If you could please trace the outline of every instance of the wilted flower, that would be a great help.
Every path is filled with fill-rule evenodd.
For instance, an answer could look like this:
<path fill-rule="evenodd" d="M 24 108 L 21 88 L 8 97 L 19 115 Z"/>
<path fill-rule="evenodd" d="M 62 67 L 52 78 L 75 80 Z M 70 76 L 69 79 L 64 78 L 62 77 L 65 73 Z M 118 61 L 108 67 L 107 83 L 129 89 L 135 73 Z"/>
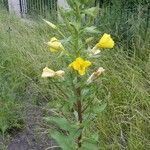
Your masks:
<path fill-rule="evenodd" d="M 64 50 L 64 48 L 60 41 L 54 37 L 52 38 L 51 39 L 49 43 L 48 41 L 47 45 L 50 47 L 50 51 L 53 52 L 57 52 L 63 50 Z"/>
<path fill-rule="evenodd" d="M 89 85 L 92 81 L 93 83 L 93 79 L 94 80 L 100 76 L 105 70 L 103 67 L 98 68 L 94 73 L 93 71 L 92 75 L 88 78 L 87 82 Z"/>
<path fill-rule="evenodd" d="M 90 50 L 90 55 L 96 55 L 100 53 L 101 52 L 100 49 L 99 49 L 95 46 L 94 48 Z"/>
<path fill-rule="evenodd" d="M 83 59 L 79 57 L 77 58 L 76 59 L 76 60 L 72 62 L 69 66 L 70 68 L 71 66 L 74 70 L 79 71 L 77 72 L 81 75 L 84 75 L 86 71 L 86 70 L 91 64 L 91 62 Z"/>
<path fill-rule="evenodd" d="M 59 70 L 55 72 L 55 75 L 59 77 L 63 77 L 65 73 L 63 70 Z"/>
<path fill-rule="evenodd" d="M 114 46 L 114 42 L 110 35 L 105 33 L 104 34 L 102 37 L 96 45 L 97 48 L 113 48 Z"/>
<path fill-rule="evenodd" d="M 57 29 L 57 26 L 50 22 L 44 19 L 42 20 L 45 21 L 51 28 L 56 29 Z"/>
<path fill-rule="evenodd" d="M 43 70 L 41 78 L 42 76 L 42 78 L 55 77 L 59 77 L 63 78 L 63 77 L 65 73 L 65 72 L 61 70 L 55 71 L 51 69 L 50 69 L 47 67 L 46 66 Z"/>

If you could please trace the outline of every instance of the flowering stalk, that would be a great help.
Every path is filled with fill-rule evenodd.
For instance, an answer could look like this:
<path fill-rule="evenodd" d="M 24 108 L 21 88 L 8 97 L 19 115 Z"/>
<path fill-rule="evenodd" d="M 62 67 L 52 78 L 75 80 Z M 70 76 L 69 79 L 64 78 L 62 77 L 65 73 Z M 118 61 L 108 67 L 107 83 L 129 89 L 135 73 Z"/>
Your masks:
<path fill-rule="evenodd" d="M 52 137 L 56 140 L 63 150 L 80 150 L 78 149 L 87 150 L 95 150 L 96 143 L 91 142 L 89 147 L 85 145 L 90 143 L 87 139 L 90 139 L 92 136 L 83 139 L 83 136 L 86 137 L 83 129 L 89 129 L 89 122 L 93 120 L 93 116 L 97 116 L 99 112 L 101 106 L 101 102 L 97 100 L 95 88 L 96 88 L 96 84 L 93 86 L 94 83 L 105 70 L 103 67 L 94 68 L 94 62 L 93 59 L 99 58 L 98 55 L 103 49 L 110 48 L 114 48 L 114 41 L 109 34 L 104 33 L 100 40 L 93 44 L 94 37 L 89 38 L 85 40 L 89 34 L 96 33 L 100 34 L 93 25 L 89 27 L 86 23 L 85 16 L 89 16 L 86 18 L 95 18 L 98 9 L 95 7 L 90 8 L 86 8 L 86 4 L 93 2 L 90 0 L 66 0 L 70 6 L 70 13 L 72 13 L 70 18 L 65 14 L 62 13 L 64 24 L 69 34 L 65 33 L 55 25 L 50 22 L 44 20 L 49 26 L 55 30 L 62 36 L 63 40 L 59 40 L 53 36 L 47 44 L 49 47 L 49 51 L 55 55 L 61 53 L 55 60 L 54 62 L 60 63 L 59 68 L 62 64 L 62 70 L 53 70 L 46 67 L 43 69 L 42 78 L 53 78 L 60 81 L 60 85 L 54 84 L 57 89 L 65 96 L 61 98 L 60 106 L 64 109 L 60 111 L 64 113 L 60 116 L 49 117 L 48 120 L 56 125 L 60 128 L 63 133 L 51 131 L 50 133 Z M 91 69 L 95 70 L 94 72 L 90 73 Z M 75 112 L 73 117 L 72 110 Z M 64 88 L 60 87 L 61 83 Z M 89 69 L 92 65 L 93 68 Z M 63 59 L 58 59 L 61 57 Z M 89 119 L 84 119 L 87 117 Z M 65 70 L 64 65 L 66 68 Z M 93 148 L 90 147 L 93 146 Z"/>

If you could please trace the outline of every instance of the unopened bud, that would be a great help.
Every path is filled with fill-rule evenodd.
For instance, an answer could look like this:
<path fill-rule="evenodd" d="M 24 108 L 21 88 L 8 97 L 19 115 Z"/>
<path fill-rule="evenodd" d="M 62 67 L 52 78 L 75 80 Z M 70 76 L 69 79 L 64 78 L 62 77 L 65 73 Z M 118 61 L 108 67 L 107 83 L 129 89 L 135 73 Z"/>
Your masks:
<path fill-rule="evenodd" d="M 57 29 L 57 26 L 54 24 L 44 19 L 42 20 L 47 23 L 51 28 L 56 29 Z"/>

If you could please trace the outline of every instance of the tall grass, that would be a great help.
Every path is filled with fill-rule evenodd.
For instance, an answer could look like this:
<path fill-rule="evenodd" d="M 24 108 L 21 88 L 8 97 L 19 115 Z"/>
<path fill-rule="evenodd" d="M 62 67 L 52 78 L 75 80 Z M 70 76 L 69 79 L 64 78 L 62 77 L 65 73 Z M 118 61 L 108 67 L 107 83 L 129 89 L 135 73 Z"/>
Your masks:
<path fill-rule="evenodd" d="M 149 59 L 149 49 L 150 45 L 148 41 L 149 41 L 150 31 L 150 22 L 149 18 L 150 12 L 150 6 L 148 2 L 149 1 L 136 1 L 132 0 L 128 1 L 120 1 L 114 0 L 109 3 L 106 3 L 106 2 L 102 5 L 100 10 L 99 17 L 97 20 L 97 24 L 100 29 L 101 30 L 105 32 L 109 32 L 113 34 L 116 38 L 118 46 L 124 47 L 125 51 L 131 56 L 137 56 L 146 61 Z"/>
<path fill-rule="evenodd" d="M 118 149 L 144 150 L 149 149 L 150 145 L 149 141 L 150 135 L 149 136 L 150 109 L 150 100 L 149 102 L 150 94 L 150 64 L 149 49 L 150 51 L 149 42 L 149 36 L 145 38 L 145 28 L 143 18 L 136 19 L 132 17 L 126 21 L 131 24 L 129 31 L 132 31 L 132 34 L 126 35 L 131 37 L 132 44 L 130 46 L 134 53 L 138 52 L 140 56 L 136 55 L 130 55 L 129 50 L 124 40 L 123 32 L 121 32 L 124 24 L 123 20 L 119 21 L 116 12 L 114 12 L 110 15 L 104 7 L 101 11 L 101 18 L 99 27 L 101 31 L 111 33 L 115 36 L 116 42 L 116 47 L 114 50 L 104 51 L 102 56 L 98 63 L 106 69 L 105 76 L 95 84 L 99 84 L 99 88 L 94 90 L 98 91 L 96 96 L 95 94 L 95 99 L 99 99 L 101 101 L 106 101 L 108 105 L 107 109 L 103 113 L 93 120 L 91 127 L 87 133 L 90 137 L 90 132 L 97 132 L 99 136 L 99 141 L 100 149 Z M 59 104 L 64 96 L 50 83 L 48 88 L 41 77 L 42 68 L 46 66 L 58 67 L 56 59 L 56 64 L 51 64 L 51 59 L 55 59 L 48 50 L 44 42 L 48 41 L 54 34 L 47 26 L 40 22 L 34 22 L 31 20 L 23 20 L 7 14 L 6 10 L 1 10 L 0 13 L 0 78 L 0 104 L 6 104 L 12 101 L 16 104 L 17 102 L 21 108 L 27 102 L 31 104 L 35 101 L 40 103 L 44 100 L 48 105 L 42 107 L 47 108 L 59 107 Z M 62 90 L 69 91 L 69 88 Z M 12 107 L 8 111 L 12 112 Z M 17 110 L 18 114 L 20 114 L 20 110 Z M 1 120 L 1 110 L 0 112 L 0 122 Z M 146 31 L 148 35 L 150 31 Z M 9 117 L 9 123 L 11 120 Z"/>
<path fill-rule="evenodd" d="M 22 108 L 25 101 L 30 98 L 31 104 L 37 98 L 35 97 L 39 95 L 42 97 L 40 93 L 41 91 L 37 85 L 41 72 L 41 68 L 46 65 L 44 63 L 46 58 L 48 63 L 49 56 L 46 47 L 43 43 L 51 36 L 46 33 L 52 33 L 44 26 L 42 27 L 37 25 L 33 22 L 29 20 L 21 20 L 12 15 L 8 15 L 8 12 L 2 9 L 0 12 L 0 58 L 0 105 L 4 108 L 5 112 L 1 109 L 0 114 L 0 129 L 3 132 L 12 127 L 14 127 L 15 121 L 21 119 L 21 112 L 17 111 Z M 19 106 L 15 104 L 18 102 Z M 4 123 L 6 127 L 4 129 Z M 13 110 L 15 106 L 15 111 Z M 11 116 L 10 118 L 10 114 L 12 114 Z M 12 121 L 13 119 L 14 117 L 14 121 Z"/>

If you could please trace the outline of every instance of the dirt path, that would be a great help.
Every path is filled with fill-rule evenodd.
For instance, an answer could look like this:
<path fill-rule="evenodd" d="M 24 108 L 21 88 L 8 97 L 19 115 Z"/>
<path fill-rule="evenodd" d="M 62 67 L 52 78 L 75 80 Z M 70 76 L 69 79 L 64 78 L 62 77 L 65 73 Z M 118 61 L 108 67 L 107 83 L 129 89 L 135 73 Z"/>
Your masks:
<path fill-rule="evenodd" d="M 42 116 L 43 118 L 42 111 L 36 106 L 30 106 L 26 109 L 25 114 L 25 122 L 26 126 L 24 130 L 23 128 L 23 131 L 19 132 L 12 137 L 11 136 L 11 140 L 8 143 L 6 147 L 7 150 L 60 150 L 60 148 L 56 148 L 55 145 L 56 147 L 56 145 L 53 140 L 50 139 L 45 133 L 40 131 L 39 128 L 40 130 L 43 121 Z M 55 147 L 55 148 L 51 148 L 49 147 Z"/>

